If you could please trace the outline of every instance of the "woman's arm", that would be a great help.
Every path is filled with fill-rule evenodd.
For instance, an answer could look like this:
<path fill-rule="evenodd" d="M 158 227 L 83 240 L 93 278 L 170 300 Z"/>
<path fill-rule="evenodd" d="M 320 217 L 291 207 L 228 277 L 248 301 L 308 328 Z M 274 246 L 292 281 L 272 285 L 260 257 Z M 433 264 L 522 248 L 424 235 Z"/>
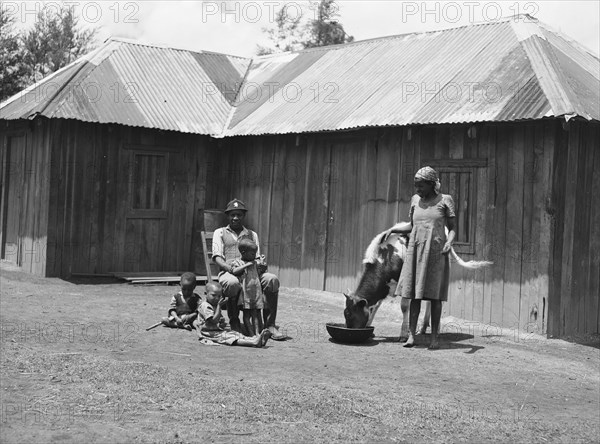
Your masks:
<path fill-rule="evenodd" d="M 454 241 L 456 233 L 455 232 L 455 217 L 448 217 L 446 220 L 446 226 L 448 229 L 447 240 L 443 248 L 442 253 L 443 254 L 447 254 L 450 250 Z"/>
<path fill-rule="evenodd" d="M 388 230 L 391 233 L 405 232 L 409 232 L 412 231 L 412 223 L 410 222 L 399 222 Z"/>

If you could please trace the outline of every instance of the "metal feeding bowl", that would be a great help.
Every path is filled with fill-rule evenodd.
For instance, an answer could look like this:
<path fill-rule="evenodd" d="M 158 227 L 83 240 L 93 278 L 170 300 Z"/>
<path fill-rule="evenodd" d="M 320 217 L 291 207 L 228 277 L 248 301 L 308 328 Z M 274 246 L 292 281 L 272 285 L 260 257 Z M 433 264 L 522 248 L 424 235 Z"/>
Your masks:
<path fill-rule="evenodd" d="M 365 341 L 372 337 L 374 329 L 373 326 L 362 328 L 347 328 L 345 324 L 337 323 L 326 323 L 326 329 L 334 341 L 344 343 L 360 343 Z"/>

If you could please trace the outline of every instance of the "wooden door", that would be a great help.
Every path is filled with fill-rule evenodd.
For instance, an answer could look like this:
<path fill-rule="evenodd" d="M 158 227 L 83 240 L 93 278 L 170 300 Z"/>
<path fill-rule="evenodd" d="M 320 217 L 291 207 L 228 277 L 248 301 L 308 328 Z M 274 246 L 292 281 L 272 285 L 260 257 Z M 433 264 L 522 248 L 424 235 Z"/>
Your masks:
<path fill-rule="evenodd" d="M 25 135 L 19 135 L 6 137 L 7 142 L 4 149 L 2 170 L 3 176 L 1 181 L 2 185 L 2 225 L 1 258 L 21 266 L 22 258 L 22 244 L 20 235 L 20 231 L 22 214 L 22 203 L 25 155 Z"/>
<path fill-rule="evenodd" d="M 142 151 L 134 150 L 129 153 L 128 174 L 128 207 L 125 218 L 124 271 L 130 272 L 141 271 L 145 272 L 164 271 L 165 240 L 168 230 L 167 222 L 168 212 L 168 178 L 170 153 L 157 151 Z"/>
<path fill-rule="evenodd" d="M 330 146 L 331 152 L 327 234 L 325 261 L 325 274 L 324 291 L 341 292 L 349 288 L 354 290 L 360 271 L 365 242 L 365 225 L 367 221 L 363 212 L 367 163 L 365 141 L 351 138 L 332 139 Z"/>

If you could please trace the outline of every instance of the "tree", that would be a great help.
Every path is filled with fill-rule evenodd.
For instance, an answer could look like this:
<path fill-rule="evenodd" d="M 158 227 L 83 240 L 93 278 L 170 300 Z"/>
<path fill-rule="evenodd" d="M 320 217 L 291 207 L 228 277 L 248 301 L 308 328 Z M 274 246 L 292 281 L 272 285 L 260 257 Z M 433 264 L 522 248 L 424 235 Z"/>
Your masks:
<path fill-rule="evenodd" d="M 19 36 L 15 30 L 15 25 L 17 18 L 15 13 L 6 8 L 0 7 L 0 61 L 1 65 L 0 70 L 0 102 L 18 92 L 27 86 L 27 78 L 28 70 L 24 63 L 24 53 L 20 45 Z"/>
<path fill-rule="evenodd" d="M 347 43 L 354 40 L 353 36 L 347 35 L 342 25 L 334 19 L 338 17 L 337 7 L 334 0 L 321 0 L 317 7 L 317 11 L 316 18 L 310 21 L 309 25 L 311 38 L 308 41 L 304 42 L 305 48 L 324 46 Z"/>
<path fill-rule="evenodd" d="M 268 29 L 263 27 L 263 32 L 266 32 L 274 47 L 272 48 L 257 45 L 257 55 L 263 55 L 278 52 L 283 52 L 297 50 L 304 48 L 302 41 L 308 38 L 304 35 L 305 27 L 302 23 L 302 14 L 292 18 L 288 13 L 287 5 L 285 5 L 277 11 L 275 17 L 275 27 Z"/>
<path fill-rule="evenodd" d="M 25 32 L 21 39 L 25 54 L 24 60 L 29 70 L 30 82 L 34 83 L 49 74 L 67 65 L 92 49 L 97 28 L 85 30 L 81 29 L 73 7 L 62 6 L 59 10 L 56 6 L 51 7 L 45 6 L 39 11 L 34 27 Z"/>
<path fill-rule="evenodd" d="M 263 27 L 263 32 L 267 33 L 269 40 L 273 43 L 272 47 L 257 45 L 257 55 L 262 55 L 287 51 L 352 42 L 354 38 L 346 33 L 342 24 L 336 19 L 339 17 L 337 5 L 333 0 L 321 0 L 314 9 L 314 19 L 305 19 L 308 13 L 293 17 L 287 12 L 291 9 L 286 2 L 276 13 L 274 27 L 268 29 Z"/>

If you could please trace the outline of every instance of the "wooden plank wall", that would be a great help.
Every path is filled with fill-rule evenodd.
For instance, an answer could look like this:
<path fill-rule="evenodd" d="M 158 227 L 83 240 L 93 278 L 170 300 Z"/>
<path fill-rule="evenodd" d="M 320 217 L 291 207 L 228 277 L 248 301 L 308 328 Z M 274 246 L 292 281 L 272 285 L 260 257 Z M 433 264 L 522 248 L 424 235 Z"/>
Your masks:
<path fill-rule="evenodd" d="M 98 125 L 66 120 L 55 120 L 46 123 L 51 139 L 48 143 L 52 153 L 51 170 L 52 181 L 49 190 L 50 211 L 48 228 L 49 244 L 45 274 L 49 276 L 68 276 L 73 273 L 101 274 L 116 271 L 179 271 L 194 270 L 195 249 L 194 242 L 198 242 L 195 227 L 197 209 L 204 207 L 204 186 L 197 181 L 206 179 L 201 170 L 211 143 L 210 138 L 177 133 L 113 125 Z M 156 221 L 127 218 L 130 208 L 128 196 L 130 162 L 132 158 L 128 146 L 151 150 L 173 149 L 169 154 L 168 188 L 166 198 L 168 204 L 164 229 L 156 230 Z M 149 251 L 155 251 L 162 257 L 145 259 Z"/>
<path fill-rule="evenodd" d="M 14 229 L 15 245 L 5 245 L 5 258 L 21 266 L 24 271 L 36 274 L 43 274 L 46 266 L 47 234 L 49 204 L 48 197 L 50 178 L 50 151 L 46 147 L 49 134 L 46 128 L 34 122 L 4 122 L 0 157 L 2 161 L 2 170 L 1 179 L 2 187 L 0 207 L 2 211 L 1 220 L 5 219 L 7 212 L 14 212 L 18 215 L 12 218 L 16 223 Z M 8 187 L 8 182 L 17 186 L 12 189 Z M 5 236 L 3 232 L 0 239 L 5 243 Z"/>
<path fill-rule="evenodd" d="M 565 130 L 556 130 L 561 135 L 556 138 L 555 162 L 552 177 L 552 198 L 550 202 L 554 216 L 552 253 L 550 257 L 550 313 L 548 333 L 555 336 L 574 336 L 598 333 L 600 329 L 600 310 L 599 306 L 600 292 L 600 210 L 600 197 L 598 193 L 600 165 L 600 125 L 593 123 L 570 121 Z"/>
<path fill-rule="evenodd" d="M 474 167 L 475 249 L 473 254 L 461 253 L 464 259 L 487 259 L 495 262 L 492 268 L 473 272 L 453 265 L 450 301 L 443 306 L 444 314 L 523 331 L 542 333 L 548 332 L 549 312 L 556 294 L 549 294 L 549 288 L 558 283 L 565 295 L 570 289 L 548 273 L 549 268 L 562 274 L 565 281 L 571 272 L 564 269 L 560 256 L 565 248 L 581 261 L 579 250 L 586 256 L 573 276 L 578 287 L 586 295 L 584 305 L 560 302 L 556 310 L 570 310 L 578 316 L 576 324 L 589 331 L 597 331 L 598 307 L 598 259 L 598 225 L 590 222 L 598 219 L 598 204 L 584 210 L 585 194 L 574 202 L 553 195 L 557 185 L 567 186 L 558 165 L 572 169 L 578 185 L 590 189 L 599 180 L 591 172 L 591 166 L 599 161 L 590 148 L 599 137 L 595 131 L 567 138 L 570 146 L 585 145 L 585 152 L 571 153 L 568 161 L 561 157 L 566 133 L 557 119 L 525 123 L 475 125 L 469 138 L 469 126 L 459 125 L 351 131 L 347 133 L 254 137 L 222 140 L 211 162 L 221 166 L 208 183 L 207 202 L 221 209 L 232 196 L 245 200 L 249 207 L 248 225 L 257 230 L 274 272 L 279 273 L 283 286 L 299 286 L 340 292 L 355 286 L 360 272 L 362 253 L 374 235 L 399 220 L 405 220 L 408 213 L 414 173 L 426 159 L 435 159 L 441 166 L 447 161 L 487 160 L 487 167 Z M 585 244 L 582 237 L 571 241 L 573 222 L 581 217 L 588 220 L 582 227 L 593 242 Z M 244 162 L 253 164 L 252 181 L 248 174 L 227 175 L 227 171 L 240 171 Z M 554 237 L 559 230 L 561 234 L 559 248 Z M 567 213 L 573 220 L 557 221 Z M 291 170 L 302 172 L 289 180 Z M 270 218 L 263 212 L 270 207 Z"/>
<path fill-rule="evenodd" d="M 475 254 L 461 253 L 464 259 L 488 259 L 495 262 L 493 268 L 475 272 L 453 267 L 449 302 L 444 305 L 444 314 L 500 326 L 559 336 L 599 332 L 600 223 L 598 186 L 600 165 L 598 124 L 571 121 L 565 130 L 559 120 L 549 120 L 508 124 L 477 124 L 471 130 L 465 125 L 359 130 L 345 133 L 250 137 L 213 140 L 203 137 L 117 126 L 85 124 L 71 121 L 44 121 L 27 137 L 26 166 L 36 172 L 24 186 L 22 234 L 30 250 L 36 242 L 46 242 L 46 260 L 28 262 L 29 271 L 60 277 L 73 272 L 101 273 L 125 268 L 125 215 L 123 183 L 128 167 L 122 151 L 123 144 L 179 146 L 183 168 L 173 168 L 169 173 L 180 181 L 172 183 L 172 199 L 182 211 L 170 213 L 167 225 L 173 237 L 166 239 L 164 270 L 192 268 L 198 250 L 193 247 L 200 224 L 199 208 L 222 208 L 233 196 L 245 200 L 250 209 L 247 224 L 258 232 L 272 271 L 279 275 L 284 286 L 296 286 L 340 292 L 355 286 L 361 267 L 362 253 L 374 235 L 408 215 L 414 173 L 426 159 L 451 162 L 487 159 L 487 167 L 475 167 Z"/>

